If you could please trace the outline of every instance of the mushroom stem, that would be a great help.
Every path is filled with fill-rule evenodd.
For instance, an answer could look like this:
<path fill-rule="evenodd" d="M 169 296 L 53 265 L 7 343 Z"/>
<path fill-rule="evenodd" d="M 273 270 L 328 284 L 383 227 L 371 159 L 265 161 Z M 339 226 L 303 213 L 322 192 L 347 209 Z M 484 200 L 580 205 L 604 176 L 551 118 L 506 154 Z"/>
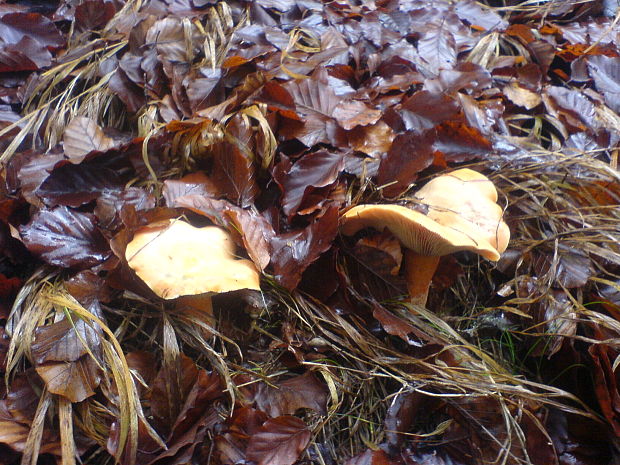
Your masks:
<path fill-rule="evenodd" d="M 427 299 L 430 285 L 434 274 L 437 268 L 440 256 L 430 256 L 418 254 L 410 249 L 406 249 L 404 255 L 404 271 L 410 297 L 409 302 L 416 305 L 425 306 Z"/>

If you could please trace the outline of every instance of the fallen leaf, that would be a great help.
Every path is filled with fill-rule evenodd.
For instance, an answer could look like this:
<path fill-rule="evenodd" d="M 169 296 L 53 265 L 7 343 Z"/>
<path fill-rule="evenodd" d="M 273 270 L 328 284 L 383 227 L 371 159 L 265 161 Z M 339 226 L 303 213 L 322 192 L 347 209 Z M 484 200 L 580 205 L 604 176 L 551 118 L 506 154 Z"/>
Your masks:
<path fill-rule="evenodd" d="M 278 417 L 284 415 L 294 415 L 298 409 L 311 409 L 322 415 L 327 414 L 326 405 L 328 397 L 328 393 L 327 388 L 324 383 L 320 382 L 312 372 L 306 372 L 304 375 L 298 376 L 276 384 L 274 388 L 264 383 L 260 384 L 254 397 L 257 407 L 271 417 Z"/>
<path fill-rule="evenodd" d="M 304 197 L 315 189 L 328 186 L 334 183 L 344 168 L 344 159 L 342 154 L 325 151 L 321 151 L 305 155 L 291 167 L 275 169 L 274 178 L 283 190 L 282 209 L 289 218 L 295 214 L 304 200 Z M 281 166 L 286 162 L 281 162 Z"/>
<path fill-rule="evenodd" d="M 338 207 L 329 207 L 324 214 L 304 229 L 293 231 L 275 236 L 271 241 L 272 252 L 271 261 L 275 277 L 281 285 L 290 290 L 294 289 L 300 281 L 303 271 L 323 253 L 330 248 L 338 230 Z"/>
<path fill-rule="evenodd" d="M 96 364 L 88 354 L 73 362 L 54 362 L 36 366 L 37 373 L 41 376 L 50 392 L 64 397 L 73 402 L 80 402 L 94 395 L 95 391 L 101 380 L 101 373 Z"/>
<path fill-rule="evenodd" d="M 303 421 L 293 416 L 282 416 L 267 420 L 257 432 L 251 436 L 246 452 L 247 459 L 255 461 L 259 465 L 291 465 L 299 459 L 301 453 L 306 447 L 310 440 L 312 434 Z"/>
<path fill-rule="evenodd" d="M 24 243 L 30 252 L 40 257 L 49 264 L 69 268 L 88 268 L 104 261 L 111 254 L 108 244 L 95 225 L 94 215 L 71 210 L 66 207 L 58 207 L 52 210 L 41 210 L 34 214 L 29 223 L 19 228 Z"/>
<path fill-rule="evenodd" d="M 114 140 L 106 136 L 103 131 L 94 120 L 86 117 L 75 117 L 70 122 L 65 129 L 63 137 L 63 145 L 65 153 L 73 163 L 78 163 L 89 153 L 93 151 L 100 151 L 102 152 L 114 147 Z"/>

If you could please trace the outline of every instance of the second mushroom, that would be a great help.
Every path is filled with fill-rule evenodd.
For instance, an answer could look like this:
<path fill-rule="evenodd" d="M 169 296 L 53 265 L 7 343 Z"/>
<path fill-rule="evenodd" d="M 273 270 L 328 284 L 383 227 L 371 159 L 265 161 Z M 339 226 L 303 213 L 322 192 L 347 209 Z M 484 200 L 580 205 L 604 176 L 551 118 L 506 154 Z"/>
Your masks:
<path fill-rule="evenodd" d="M 431 180 L 414 195 L 428 211 L 424 214 L 401 205 L 359 205 L 347 211 L 341 218 L 341 232 L 346 235 L 352 235 L 365 228 L 371 228 L 381 231 L 386 228 L 399 240 L 405 249 L 404 271 L 411 303 L 425 306 L 431 281 L 441 256 L 464 250 L 474 252 L 492 261 L 497 261 L 507 246 L 510 235 L 509 229 L 502 218 L 503 210 L 497 203 L 497 190 L 487 177 L 471 169 L 460 169 Z"/>

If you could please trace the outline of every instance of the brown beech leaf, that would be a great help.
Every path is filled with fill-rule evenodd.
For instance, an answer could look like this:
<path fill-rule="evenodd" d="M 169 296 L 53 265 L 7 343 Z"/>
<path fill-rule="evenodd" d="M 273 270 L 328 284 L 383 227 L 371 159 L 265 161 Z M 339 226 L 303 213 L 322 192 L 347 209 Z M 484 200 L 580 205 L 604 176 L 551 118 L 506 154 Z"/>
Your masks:
<path fill-rule="evenodd" d="M 336 123 L 333 117 L 334 111 L 340 102 L 340 100 L 328 85 L 315 79 L 306 79 L 299 81 L 292 81 L 285 86 L 288 91 L 295 101 L 295 107 L 303 122 L 303 129 L 296 133 L 291 134 L 308 147 L 322 142 L 329 143 L 333 142 L 333 134 Z"/>
<path fill-rule="evenodd" d="M 52 210 L 41 210 L 36 213 L 28 224 L 20 227 L 20 233 L 23 241 L 30 252 L 40 257 L 49 264 L 69 268 L 88 268 L 105 260 L 110 254 L 109 246 L 95 225 L 95 220 L 93 215 L 77 212 L 64 207 L 58 207 Z"/>
<path fill-rule="evenodd" d="M 5 44 L 17 44 L 25 37 L 29 37 L 37 41 L 49 49 L 56 49 L 63 46 L 65 41 L 60 32 L 56 27 L 53 22 L 46 17 L 38 13 L 10 13 L 0 16 L 0 36 Z"/>
<path fill-rule="evenodd" d="M 263 425 L 250 439 L 246 452 L 247 459 L 257 462 L 257 465 L 291 465 L 298 460 L 301 453 L 306 447 L 310 440 L 312 434 L 303 421 L 296 417 L 292 416 L 282 416 L 265 421 Z"/>
<path fill-rule="evenodd" d="M 618 355 L 618 351 L 613 348 L 608 344 L 600 343 L 602 344 L 591 344 L 588 350 L 592 360 L 594 369 L 593 371 L 595 391 L 599 404 L 603 414 L 614 431 L 616 435 L 620 435 L 620 386 L 614 372 L 613 366 Z M 618 334 L 606 331 L 593 325 L 593 329 L 596 339 L 602 341 L 612 339 Z"/>
<path fill-rule="evenodd" d="M 358 100 L 346 100 L 341 102 L 334 108 L 333 116 L 344 129 L 349 130 L 359 126 L 365 126 L 376 123 L 382 115 L 382 111 L 369 108 L 366 104 Z"/>
<path fill-rule="evenodd" d="M 326 415 L 326 405 L 328 397 L 328 392 L 324 383 L 320 382 L 312 372 L 306 372 L 305 374 L 287 380 L 272 387 L 264 383 L 260 384 L 254 399 L 258 408 L 271 417 L 277 417 L 283 415 L 292 415 L 299 409 L 311 409 L 322 415 Z"/>
<path fill-rule="evenodd" d="M 144 188 L 130 187 L 122 191 L 116 190 L 105 191 L 98 197 L 94 213 L 98 220 L 100 227 L 109 231 L 115 231 L 121 224 L 121 213 L 124 208 L 131 207 L 137 212 L 154 208 L 156 204 L 155 196 L 147 192 Z"/>
<path fill-rule="evenodd" d="M 417 174 L 432 164 L 434 160 L 434 135 L 431 130 L 419 135 L 411 130 L 399 135 L 394 140 L 390 149 L 381 159 L 377 179 L 377 184 L 387 186 L 382 190 L 386 196 L 394 197 L 408 189 L 409 185 L 417 179 Z"/>
<path fill-rule="evenodd" d="M 395 275 L 399 272 L 403 258 L 401 245 L 397 238 L 389 232 L 385 231 L 384 232 L 363 237 L 356 244 L 356 249 L 361 248 L 368 248 L 377 249 L 383 252 L 393 260 L 383 264 L 386 266 L 378 265 L 382 268 L 376 272 L 379 274 L 388 274 Z M 360 257 L 360 253 L 363 253 L 363 250 L 356 250 L 356 254 L 361 260 L 367 263 L 364 259 Z M 376 266 L 373 263 L 372 268 L 376 270 Z"/>
<path fill-rule="evenodd" d="M 412 129 L 421 132 L 426 129 L 430 129 L 447 120 L 452 120 L 456 118 L 459 112 L 459 105 L 455 100 L 444 93 L 435 93 L 424 90 L 415 93 L 402 103 L 402 118 L 407 129 Z"/>
<path fill-rule="evenodd" d="M 451 69 L 456 62 L 457 51 L 455 38 L 444 20 L 438 23 L 432 23 L 428 25 L 423 36 L 418 43 L 418 51 L 423 60 L 428 64 L 428 69 L 434 74 L 438 74 L 439 70 L 444 69 Z"/>
<path fill-rule="evenodd" d="M 93 151 L 105 151 L 115 146 L 114 140 L 106 136 L 103 131 L 94 120 L 86 117 L 74 117 L 64 130 L 63 141 L 64 151 L 71 161 L 78 164 L 87 154 Z"/>
<path fill-rule="evenodd" d="M 608 106 L 616 112 L 620 111 L 620 57 L 610 57 L 602 55 L 588 56 L 587 64 L 588 70 L 595 83 L 597 90 L 602 93 Z"/>
<path fill-rule="evenodd" d="M 99 337 L 99 332 L 95 329 L 88 326 L 84 320 L 77 319 L 72 322 L 66 317 L 61 320 L 50 325 L 38 327 L 35 334 L 35 338 L 32 347 L 32 353 L 38 366 L 47 362 L 72 362 L 87 354 L 89 350 L 96 353 L 100 343 Z"/>
<path fill-rule="evenodd" d="M 40 205 L 41 201 L 35 193 L 37 189 L 49 175 L 55 166 L 64 159 L 63 155 L 59 153 L 48 153 L 46 154 L 39 154 L 35 155 L 23 164 L 19 169 L 17 173 L 17 177 L 24 197 L 28 202 L 34 205 Z"/>
<path fill-rule="evenodd" d="M 290 168 L 282 168 L 274 170 L 274 178 L 278 183 L 282 189 L 283 193 L 282 206 L 284 213 L 290 218 L 295 214 L 304 200 L 305 195 L 311 193 L 314 189 L 328 186 L 334 183 L 340 173 L 344 168 L 344 159 L 343 154 L 324 151 L 306 154 Z M 283 164 L 289 162 L 284 160 Z"/>
<path fill-rule="evenodd" d="M 210 178 L 224 196 L 242 207 L 247 207 L 251 205 L 258 193 L 258 186 L 256 180 L 256 170 L 254 165 L 253 144 L 254 138 L 252 129 L 248 122 L 239 115 L 235 115 L 228 123 L 226 127 L 227 136 L 225 140 L 210 146 L 209 151 L 213 160 L 213 168 Z"/>
<path fill-rule="evenodd" d="M 34 71 L 52 64 L 52 56 L 48 49 L 42 44 L 28 36 L 24 36 L 17 44 L 7 44 L 0 46 L 0 72 Z"/>
<path fill-rule="evenodd" d="M 526 88 L 521 86 L 516 82 L 512 82 L 503 88 L 504 95 L 513 103 L 529 110 L 533 109 L 541 103 L 542 99 L 540 95 Z"/>
<path fill-rule="evenodd" d="M 404 341 L 409 345 L 418 347 L 422 346 L 424 342 L 430 342 L 430 337 L 403 319 L 391 313 L 378 304 L 375 305 L 373 305 L 373 315 L 379 322 L 383 328 L 388 334 L 400 337 Z"/>
<path fill-rule="evenodd" d="M 434 149 L 442 153 L 446 162 L 451 163 L 458 163 L 486 157 L 492 150 L 492 143 L 482 135 L 478 130 L 467 125 L 465 123 L 453 121 L 446 121 L 438 126 L 436 130 L 436 139 L 433 144 Z"/>
<path fill-rule="evenodd" d="M 93 395 L 94 391 L 100 383 L 101 373 L 97 365 L 88 354 L 73 362 L 55 362 L 43 364 L 36 367 L 37 372 L 45 382 L 48 389 L 51 393 L 63 396 L 72 402 L 80 402 Z"/>
<path fill-rule="evenodd" d="M 301 279 L 301 275 L 310 264 L 316 260 L 319 256 L 330 248 L 336 236 L 338 228 L 338 207 L 332 206 L 320 217 L 304 229 L 277 235 L 271 240 L 272 250 L 271 263 L 274 269 L 275 277 L 281 285 L 290 290 L 294 289 Z"/>
<path fill-rule="evenodd" d="M 116 12 L 116 9 L 113 2 L 101 0 L 86 0 L 77 5 L 75 12 L 75 22 L 77 29 L 81 31 L 94 30 L 101 28 L 106 25 Z"/>
<path fill-rule="evenodd" d="M 382 119 L 376 123 L 368 126 L 358 126 L 347 133 L 349 141 L 349 145 L 352 149 L 366 154 L 374 158 L 388 151 L 392 144 L 395 134 L 391 127 L 386 124 Z"/>
<path fill-rule="evenodd" d="M 201 172 L 194 172 L 178 180 L 165 180 L 162 194 L 168 206 L 173 207 L 177 198 L 191 195 L 195 195 L 216 198 L 222 194 L 210 178 Z"/>
<path fill-rule="evenodd" d="M 76 165 L 65 162 L 65 164 L 54 169 L 36 191 L 36 195 L 40 197 L 48 207 L 54 207 L 60 205 L 78 207 L 95 199 L 105 192 L 119 191 L 122 187 L 119 177 L 114 170 L 94 164 L 83 163 Z"/>

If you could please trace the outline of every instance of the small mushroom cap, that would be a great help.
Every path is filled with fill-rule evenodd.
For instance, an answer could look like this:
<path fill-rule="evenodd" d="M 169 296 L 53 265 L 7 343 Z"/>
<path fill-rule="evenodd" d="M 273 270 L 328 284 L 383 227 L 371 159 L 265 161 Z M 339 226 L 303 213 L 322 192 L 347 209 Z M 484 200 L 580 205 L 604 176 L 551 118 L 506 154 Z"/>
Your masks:
<path fill-rule="evenodd" d="M 159 296 L 165 299 L 172 299 L 182 296 L 210 293 L 219 293 L 242 289 L 250 289 L 259 290 L 259 274 L 251 261 L 234 257 L 235 246 L 229 236 L 223 229 L 213 226 L 197 228 L 181 220 L 169 220 L 151 224 L 137 231 L 132 241 L 127 245 L 125 256 L 129 265 L 144 282 Z"/>
<path fill-rule="evenodd" d="M 423 214 L 400 205 L 363 205 L 357 206 L 346 212 L 341 219 L 341 231 L 346 235 L 351 235 L 364 228 L 371 227 L 380 231 L 386 228 L 400 240 L 403 245 L 421 255 L 440 256 L 463 250 L 473 251 L 490 260 L 497 261 L 507 245 L 509 238 L 508 226 L 502 220 L 502 209 L 496 203 L 497 193 L 492 183 L 481 174 L 469 169 L 464 169 L 433 179 L 416 194 L 422 203 L 428 206 L 428 215 Z"/>

